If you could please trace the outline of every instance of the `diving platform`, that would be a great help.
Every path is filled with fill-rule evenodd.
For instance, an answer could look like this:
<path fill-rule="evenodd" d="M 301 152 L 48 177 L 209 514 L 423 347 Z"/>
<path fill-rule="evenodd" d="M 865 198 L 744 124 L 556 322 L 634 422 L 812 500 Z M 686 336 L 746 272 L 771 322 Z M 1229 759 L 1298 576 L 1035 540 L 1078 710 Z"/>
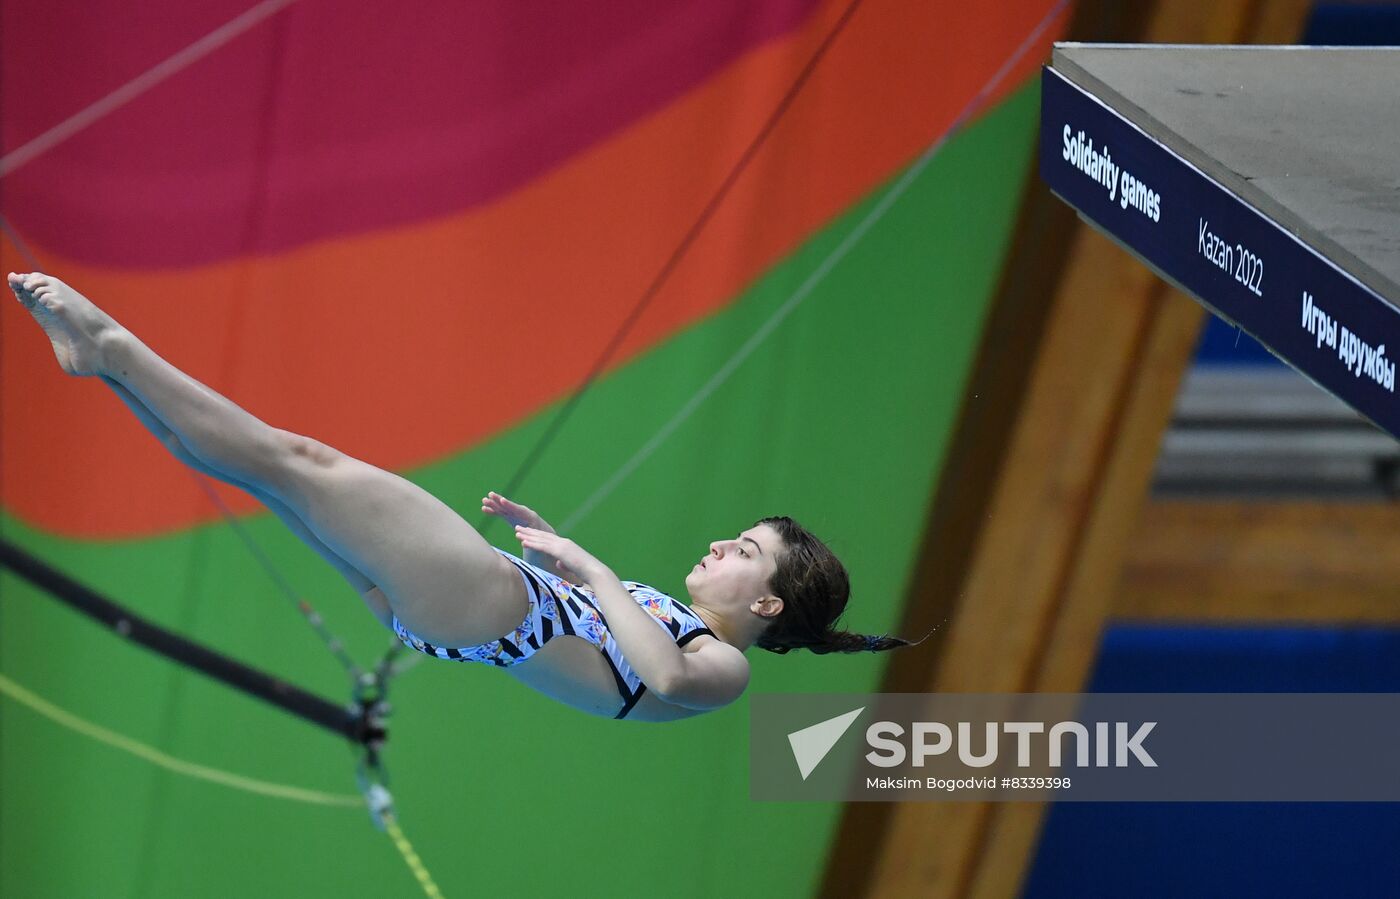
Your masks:
<path fill-rule="evenodd" d="M 1251 334 L 1277 356 L 1395 437 L 1400 437 L 1400 406 L 1395 375 L 1400 354 L 1400 89 L 1400 49 L 1374 48 L 1082 44 L 1058 44 L 1043 74 L 1039 167 L 1045 183 L 1083 218 L 1217 314 Z"/>

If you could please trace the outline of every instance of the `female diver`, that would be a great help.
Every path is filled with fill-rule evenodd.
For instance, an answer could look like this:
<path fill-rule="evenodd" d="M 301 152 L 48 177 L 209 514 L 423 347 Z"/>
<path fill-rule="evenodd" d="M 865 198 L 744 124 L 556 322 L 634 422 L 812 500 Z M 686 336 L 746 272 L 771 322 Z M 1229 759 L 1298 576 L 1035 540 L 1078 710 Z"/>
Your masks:
<path fill-rule="evenodd" d="M 884 650 L 911 644 L 895 637 L 868 637 L 831 629 L 849 599 L 849 579 L 841 563 L 822 542 L 788 518 L 766 518 L 734 537 L 716 541 L 685 578 L 690 607 L 640 583 L 620 581 L 606 565 L 552 529 L 537 513 L 493 492 L 483 498 L 483 511 L 512 523 L 525 559 L 495 549 L 452 509 L 416 485 L 304 436 L 271 427 L 172 366 L 70 286 L 46 274 L 9 274 L 7 283 L 50 338 L 59 363 L 68 374 L 100 376 L 167 449 L 190 467 L 255 495 L 357 589 L 377 619 L 411 647 L 441 659 L 491 663 L 560 702 L 595 715 L 657 722 L 680 719 L 724 706 L 743 694 L 750 676 L 745 650 L 753 644 L 777 654 L 804 647 L 816 653 Z"/>

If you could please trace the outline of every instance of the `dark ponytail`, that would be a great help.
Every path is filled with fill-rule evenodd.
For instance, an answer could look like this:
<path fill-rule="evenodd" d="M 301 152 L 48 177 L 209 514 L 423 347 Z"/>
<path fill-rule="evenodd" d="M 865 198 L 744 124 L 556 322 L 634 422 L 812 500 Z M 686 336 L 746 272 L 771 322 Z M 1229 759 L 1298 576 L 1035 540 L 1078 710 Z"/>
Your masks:
<path fill-rule="evenodd" d="M 777 568 L 770 583 L 773 593 L 784 601 L 783 609 L 755 643 L 759 648 L 783 655 L 794 649 L 806 649 L 815 654 L 869 652 L 881 652 L 918 643 L 887 635 L 869 636 L 832 628 L 844 610 L 849 598 L 849 577 L 842 563 L 824 543 L 789 517 L 770 517 L 756 523 L 772 527 L 782 539 L 784 547 L 777 557 Z"/>

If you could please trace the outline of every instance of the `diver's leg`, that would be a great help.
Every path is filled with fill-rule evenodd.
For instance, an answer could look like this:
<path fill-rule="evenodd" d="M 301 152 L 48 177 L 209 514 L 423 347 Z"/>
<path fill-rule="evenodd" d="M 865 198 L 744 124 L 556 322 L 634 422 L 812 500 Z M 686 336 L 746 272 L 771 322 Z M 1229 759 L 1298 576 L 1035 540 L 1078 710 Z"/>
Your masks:
<path fill-rule="evenodd" d="M 72 374 L 101 374 L 123 385 L 203 465 L 280 501 L 331 551 L 381 589 L 393 611 L 408 629 L 435 644 L 463 646 L 489 641 L 517 627 L 528 609 L 524 586 L 514 568 L 452 509 L 405 479 L 348 456 L 314 440 L 269 426 L 168 363 L 76 291 L 49 275 L 10 276 L 12 287 L 50 337 L 61 365 Z"/>
<path fill-rule="evenodd" d="M 267 493 L 209 467 L 189 453 L 180 440 L 167 428 L 128 390 L 118 382 L 104 376 L 103 380 L 116 394 L 153 436 L 179 460 L 200 473 L 240 488 L 251 494 L 270 509 L 300 539 L 314 550 L 346 579 L 362 597 L 372 613 L 387 628 L 392 629 L 392 612 L 381 590 L 360 572 L 331 550 L 313 534 L 295 513 L 279 500 Z"/>

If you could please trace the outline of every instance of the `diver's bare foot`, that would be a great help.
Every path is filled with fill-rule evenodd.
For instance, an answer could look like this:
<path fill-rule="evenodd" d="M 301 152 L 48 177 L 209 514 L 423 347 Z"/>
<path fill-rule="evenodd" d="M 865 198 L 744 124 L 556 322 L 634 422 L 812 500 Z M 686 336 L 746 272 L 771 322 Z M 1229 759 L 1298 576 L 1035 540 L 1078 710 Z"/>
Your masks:
<path fill-rule="evenodd" d="M 104 372 L 105 354 L 102 349 L 121 329 L 113 319 L 72 288 L 56 278 L 40 273 L 17 274 L 10 273 L 7 280 L 11 289 L 22 304 L 34 317 L 51 341 L 57 360 L 65 372 L 74 375 L 94 375 Z"/>

